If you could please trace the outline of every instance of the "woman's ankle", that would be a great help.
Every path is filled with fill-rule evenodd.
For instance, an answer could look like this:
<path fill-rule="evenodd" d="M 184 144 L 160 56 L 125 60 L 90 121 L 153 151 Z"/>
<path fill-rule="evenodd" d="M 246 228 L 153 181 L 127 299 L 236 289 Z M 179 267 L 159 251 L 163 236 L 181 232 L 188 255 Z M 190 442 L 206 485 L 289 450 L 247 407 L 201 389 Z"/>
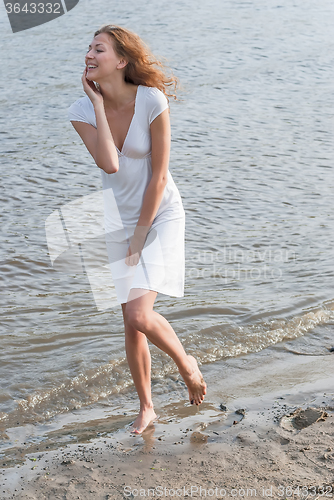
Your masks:
<path fill-rule="evenodd" d="M 194 367 L 192 362 L 191 360 L 192 356 L 186 354 L 185 359 L 184 357 L 182 365 L 178 366 L 179 371 L 182 376 L 190 376 L 192 375 L 194 371 Z"/>
<path fill-rule="evenodd" d="M 140 411 L 143 411 L 154 410 L 154 407 L 153 402 L 149 402 L 147 403 L 140 403 Z"/>

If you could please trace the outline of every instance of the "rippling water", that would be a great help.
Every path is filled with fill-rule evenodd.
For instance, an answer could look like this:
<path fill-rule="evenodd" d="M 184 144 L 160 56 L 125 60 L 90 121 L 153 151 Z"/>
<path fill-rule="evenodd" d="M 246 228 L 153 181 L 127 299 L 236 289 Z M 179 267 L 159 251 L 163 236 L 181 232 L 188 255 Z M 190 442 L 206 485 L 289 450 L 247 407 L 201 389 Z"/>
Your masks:
<path fill-rule="evenodd" d="M 333 181 L 333 4 L 330 0 L 282 2 L 275 0 L 189 2 L 128 1 L 114 7 L 106 0 L 94 2 L 83 1 L 68 14 L 46 25 L 12 35 L 8 21 L 2 13 L 1 142 L 1 249 L 0 264 L 2 291 L 0 415 L 4 426 L 39 421 L 81 406 L 89 405 L 132 387 L 125 357 L 121 308 L 98 311 L 86 274 L 66 273 L 51 268 L 45 233 L 45 221 L 53 211 L 70 202 L 101 189 L 100 173 L 67 118 L 67 107 L 82 95 L 81 76 L 84 66 L 84 54 L 95 30 L 104 22 L 120 24 L 138 32 L 158 55 L 165 57 L 182 83 L 181 100 L 171 103 L 172 143 L 170 169 L 182 196 L 186 213 L 186 287 L 184 299 L 159 296 L 156 309 L 169 319 L 187 349 L 205 363 L 262 350 L 281 341 L 302 337 L 314 347 L 315 341 L 310 332 L 318 325 L 330 323 L 334 317 L 333 260 L 334 236 Z M 174 364 L 153 347 L 153 377 L 163 385 L 173 384 Z"/>

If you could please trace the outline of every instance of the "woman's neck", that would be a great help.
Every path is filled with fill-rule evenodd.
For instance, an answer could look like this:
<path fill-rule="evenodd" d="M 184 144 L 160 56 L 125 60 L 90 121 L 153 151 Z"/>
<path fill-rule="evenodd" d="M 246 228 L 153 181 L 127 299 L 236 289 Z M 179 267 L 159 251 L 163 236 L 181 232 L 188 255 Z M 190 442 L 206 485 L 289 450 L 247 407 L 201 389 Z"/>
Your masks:
<path fill-rule="evenodd" d="M 121 109 L 130 103 L 134 100 L 136 96 L 137 86 L 126 82 L 123 80 L 118 82 L 103 82 L 99 84 L 101 93 L 103 97 L 104 103 L 104 108 L 109 108 L 115 110 Z"/>

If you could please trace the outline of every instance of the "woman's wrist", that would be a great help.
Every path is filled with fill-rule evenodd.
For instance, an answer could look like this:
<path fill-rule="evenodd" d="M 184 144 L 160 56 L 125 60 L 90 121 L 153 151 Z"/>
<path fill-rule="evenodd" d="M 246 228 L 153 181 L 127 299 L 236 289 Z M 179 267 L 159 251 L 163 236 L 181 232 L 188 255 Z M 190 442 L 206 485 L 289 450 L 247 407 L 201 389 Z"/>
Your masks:
<path fill-rule="evenodd" d="M 139 240 L 144 241 L 145 241 L 147 235 L 149 230 L 149 227 L 147 226 L 139 226 L 137 225 L 134 232 L 134 237 Z"/>
<path fill-rule="evenodd" d="M 93 103 L 94 111 L 97 112 L 95 111 L 100 111 L 100 110 L 104 112 L 105 111 L 104 106 L 104 104 L 103 99 L 94 101 Z"/>

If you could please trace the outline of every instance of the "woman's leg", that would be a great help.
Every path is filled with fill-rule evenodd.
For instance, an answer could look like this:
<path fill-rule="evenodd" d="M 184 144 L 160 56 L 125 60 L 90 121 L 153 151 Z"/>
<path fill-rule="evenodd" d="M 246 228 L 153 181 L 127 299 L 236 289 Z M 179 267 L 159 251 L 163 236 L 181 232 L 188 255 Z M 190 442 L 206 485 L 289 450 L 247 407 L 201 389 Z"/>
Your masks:
<path fill-rule="evenodd" d="M 188 388 L 190 402 L 197 405 L 201 404 L 206 393 L 206 385 L 200 372 L 195 358 L 186 354 L 182 345 L 171 326 L 166 319 L 152 309 L 158 292 L 139 289 L 131 289 L 129 299 L 125 306 L 124 311 L 125 323 L 135 331 L 144 333 L 151 342 L 170 356 L 175 362 Z M 147 384 L 147 380 L 141 379 L 141 382 L 135 382 L 136 387 Z M 139 374 L 138 370 L 135 375 Z M 147 388 L 145 393 L 147 395 Z"/>
<path fill-rule="evenodd" d="M 132 376 L 140 401 L 140 412 L 137 418 L 133 424 L 132 432 L 137 433 L 141 433 L 152 420 L 156 418 L 151 397 L 151 358 L 146 335 L 134 328 L 126 322 L 126 316 L 125 312 L 127 304 L 122 304 L 125 332 L 125 344 L 127 359 Z"/>

